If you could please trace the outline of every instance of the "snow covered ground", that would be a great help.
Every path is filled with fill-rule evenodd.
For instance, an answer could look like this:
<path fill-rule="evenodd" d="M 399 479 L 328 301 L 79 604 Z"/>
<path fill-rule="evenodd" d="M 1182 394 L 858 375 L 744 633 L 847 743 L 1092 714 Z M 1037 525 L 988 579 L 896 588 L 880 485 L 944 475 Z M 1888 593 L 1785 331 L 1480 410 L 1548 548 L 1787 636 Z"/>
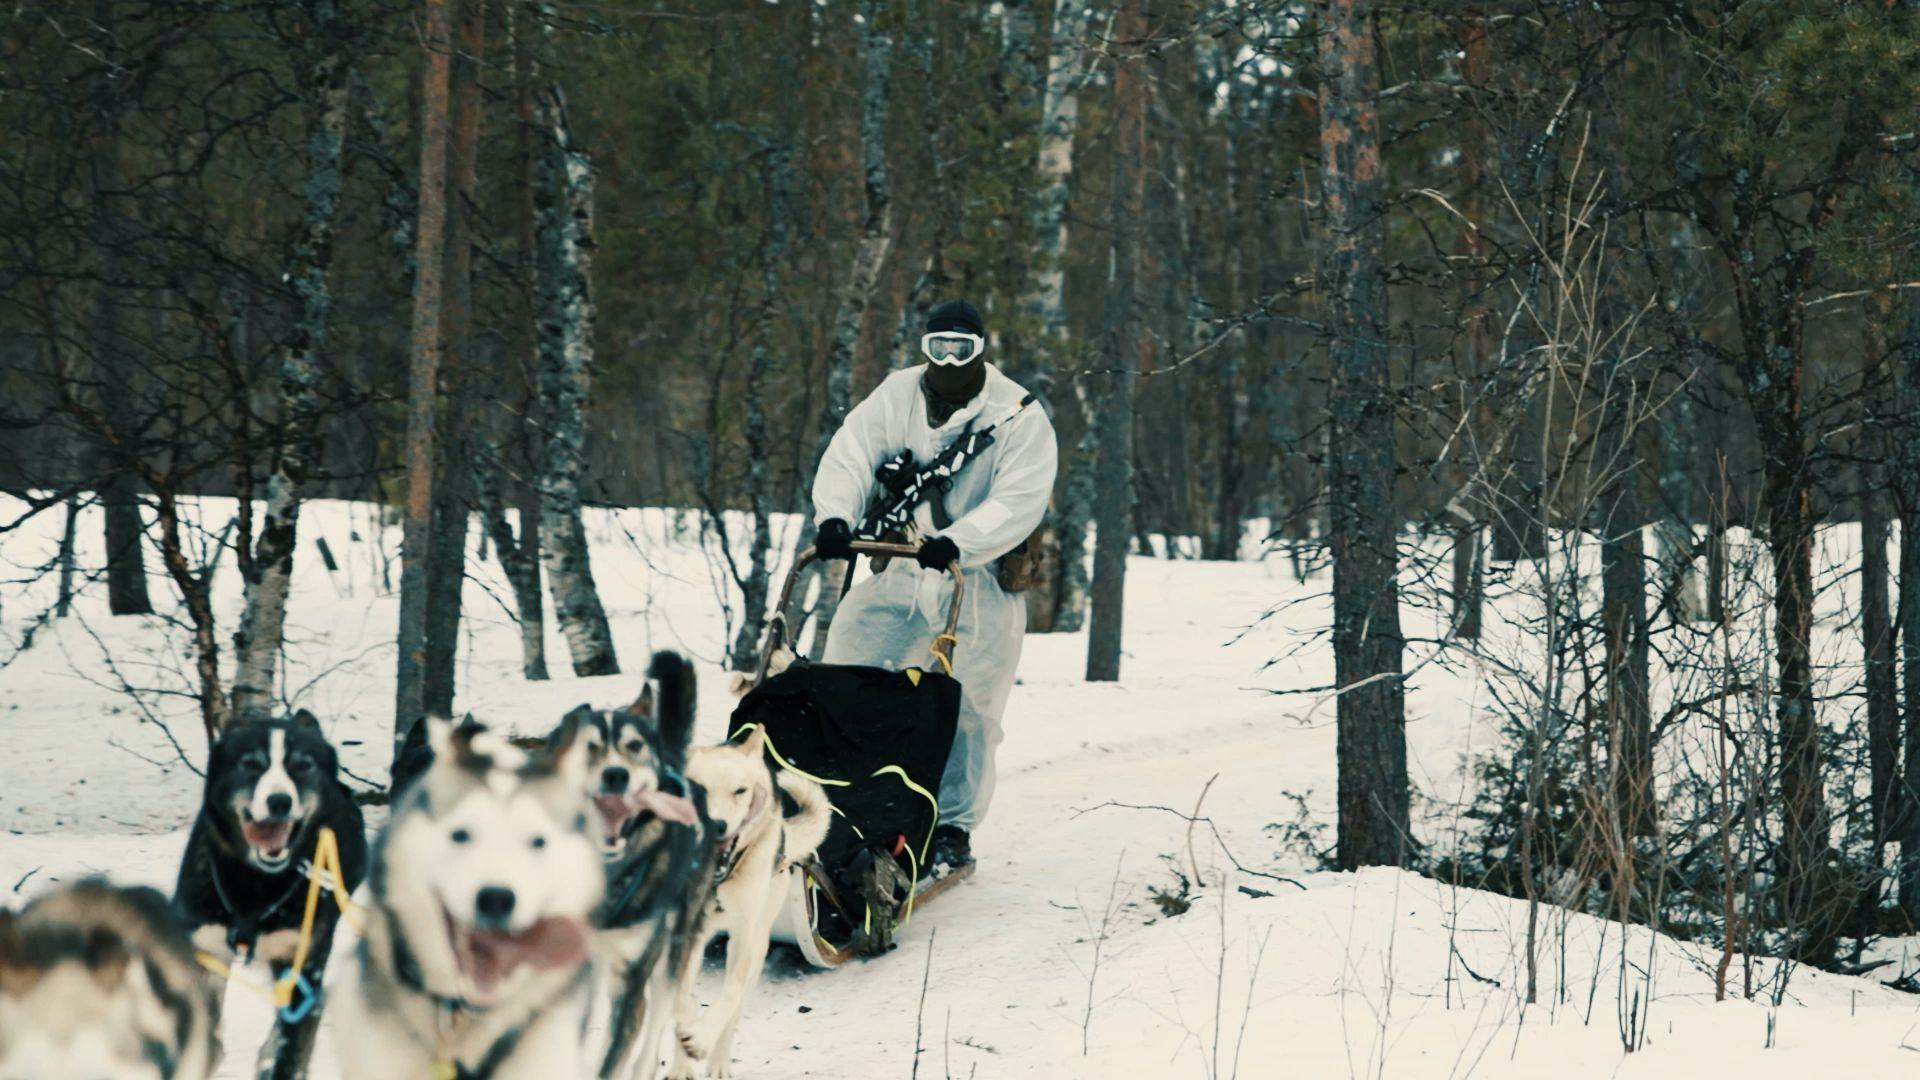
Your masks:
<path fill-rule="evenodd" d="M 1130 565 L 1123 681 L 1083 683 L 1084 636 L 1029 637 L 1006 727 L 998 798 L 976 838 L 978 877 L 912 921 L 894 955 L 824 975 L 781 969 L 754 997 L 736 1046 L 739 1077 L 1510 1077 L 1795 1076 L 1814 1069 L 1891 1073 L 1920 1065 L 1920 1002 L 1868 980 L 1796 971 L 1780 1008 L 1712 1001 L 1714 950 L 1543 908 L 1537 1005 L 1524 1005 L 1526 904 L 1394 871 L 1313 873 L 1286 839 L 1292 822 L 1330 830 L 1334 781 L 1332 707 L 1267 692 L 1329 682 L 1324 576 L 1297 584 L 1282 558 L 1226 565 L 1138 558 Z M 11 903 L 91 872 L 168 887 L 199 793 L 189 762 L 203 757 L 183 633 L 164 618 L 108 618 L 102 584 L 89 585 L 71 617 L 36 627 L 29 651 L 13 653 L 52 598 L 51 579 L 27 582 L 54 554 L 58 512 L 0 540 L 0 841 L 0 893 Z M 307 509 L 289 624 L 288 693 L 321 716 L 354 775 L 382 781 L 391 714 L 398 536 L 366 505 L 322 502 Z M 594 514 L 595 565 L 624 665 L 636 671 L 651 648 L 678 647 L 702 663 L 702 733 L 717 738 L 729 703 L 718 664 L 726 636 L 718 574 L 686 522 L 667 512 Z M 525 683 L 497 565 L 473 560 L 457 704 L 494 724 L 542 732 L 571 704 L 629 701 L 637 675 Z M 1483 689 L 1473 672 L 1432 665 L 1416 674 L 1409 699 L 1409 754 L 1425 840 L 1445 832 L 1447 810 L 1470 795 L 1464 761 L 1493 744 Z M 263 1004 L 231 994 L 226 1076 L 240 1077 L 267 1018 Z M 240 591 L 229 559 L 217 579 L 223 634 L 231 633 Z M 1185 913 L 1166 914 L 1152 894 L 1200 877 Z M 97 518 L 80 521 L 82 568 L 99 566 Z M 1410 608 L 1408 633 L 1438 637 L 1437 616 Z M 1183 820 L 1202 795 L 1220 838 Z M 209 499 L 198 508 L 216 534 L 232 503 Z M 312 536 L 323 535 L 342 566 L 330 574 L 315 556 Z M 173 594 L 156 562 L 151 580 L 157 605 L 170 612 Z M 1842 537 L 1824 554 L 1836 568 L 1850 564 Z M 552 634 L 549 664 L 565 672 L 564 644 Z M 1644 1033 L 1644 1048 L 1624 1054 L 1623 1031 Z M 316 1076 L 334 1075 L 325 1039 Z M 0 520 L 20 510 L 0 499 Z"/>

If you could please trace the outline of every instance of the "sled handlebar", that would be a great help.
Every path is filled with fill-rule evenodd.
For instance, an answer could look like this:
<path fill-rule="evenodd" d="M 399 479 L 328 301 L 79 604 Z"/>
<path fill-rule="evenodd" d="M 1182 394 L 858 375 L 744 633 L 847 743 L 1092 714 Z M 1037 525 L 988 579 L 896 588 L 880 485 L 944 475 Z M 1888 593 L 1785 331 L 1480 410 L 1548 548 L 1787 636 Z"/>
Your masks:
<path fill-rule="evenodd" d="M 753 682 L 756 687 L 765 680 L 774 653 L 786 643 L 786 612 L 793 592 L 805 567 L 819 559 L 816 548 L 810 546 L 800 551 L 785 579 L 771 617 Z M 944 628 L 934 639 L 931 649 L 951 668 L 965 585 L 961 564 L 957 560 L 946 568 L 954 584 Z M 909 559 L 917 557 L 920 548 L 911 544 L 861 540 L 853 540 L 850 545 L 854 554 Z M 848 562 L 850 575 L 853 562 Z"/>

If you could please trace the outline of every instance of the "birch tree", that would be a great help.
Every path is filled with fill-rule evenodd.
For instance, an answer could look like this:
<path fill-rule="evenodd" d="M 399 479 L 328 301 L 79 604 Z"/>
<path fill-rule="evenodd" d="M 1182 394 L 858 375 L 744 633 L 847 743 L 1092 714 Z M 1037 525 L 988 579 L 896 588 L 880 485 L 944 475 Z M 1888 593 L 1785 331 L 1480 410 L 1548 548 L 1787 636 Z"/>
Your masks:
<path fill-rule="evenodd" d="M 1024 305 L 1055 355 L 1067 356 L 1070 337 L 1065 304 L 1065 287 L 1073 156 L 1078 123 L 1078 93 L 1087 73 L 1086 10 L 1085 0 L 1056 0 L 1052 13 L 1041 105 L 1038 159 L 1039 192 L 1034 211 L 1035 265 Z M 1094 423 L 1084 380 L 1075 380 L 1070 391 L 1081 419 L 1082 439 L 1063 459 L 1060 507 L 1055 528 L 1045 537 L 1060 550 L 1051 563 L 1057 568 L 1052 596 L 1037 596 L 1042 603 L 1053 602 L 1048 628 L 1062 632 L 1076 632 L 1085 624 L 1089 580 L 1085 559 L 1086 540 L 1093 507 L 1092 460 Z"/>
<path fill-rule="evenodd" d="M 532 478 L 539 456 L 538 388 L 537 363 L 522 358 L 512 365 L 520 375 L 518 400 L 508 407 L 507 431 L 485 441 L 474 453 L 473 487 L 476 506 L 512 592 L 522 642 L 522 676 L 533 682 L 549 678 L 545 652 L 545 606 L 540 567 L 540 515 L 538 489 Z M 538 351 L 535 309 L 536 246 L 534 205 L 535 127 L 532 84 L 535 62 L 530 41 L 530 13 L 518 4 L 505 4 L 514 124 L 514 210 L 517 258 L 512 289 L 516 302 L 516 351 L 529 358 Z M 513 460 L 522 467 L 513 490 L 518 494 L 515 523 L 507 518 L 506 449 L 514 448 Z"/>
<path fill-rule="evenodd" d="M 266 709 L 272 704 L 276 663 L 283 641 L 288 592 L 297 548 L 300 510 L 310 472 L 320 464 L 316 426 L 333 299 L 330 281 L 336 221 L 343 179 L 343 153 L 348 126 L 353 39 L 336 0 L 306 0 L 295 69 L 303 79 L 305 204 L 287 280 L 299 304 L 291 336 L 281 354 L 278 391 L 282 427 L 267 484 L 266 504 L 252 552 L 241 560 L 245 595 L 242 616 L 234 638 L 236 665 L 232 696 L 232 710 L 241 717 Z"/>
<path fill-rule="evenodd" d="M 1454 523 L 1451 567 L 1452 633 L 1460 639 L 1471 641 L 1480 637 L 1484 599 L 1486 531 L 1476 519 Z M 1467 220 L 1459 246 L 1470 263 L 1479 264 L 1486 256 L 1487 201 L 1481 189 L 1487 180 L 1487 164 L 1495 149 L 1489 124 L 1477 116 L 1466 128 L 1460 151 L 1461 204 Z M 1488 357 L 1490 313 L 1478 296 L 1477 285 L 1468 284 L 1462 316 L 1463 339 L 1460 377 L 1467 385 L 1477 387 Z M 1484 94 L 1492 75 L 1486 15 L 1477 12 L 1463 21 L 1460 33 L 1462 79 L 1471 89 Z M 1459 455 L 1462 491 L 1458 497 L 1462 505 L 1472 506 L 1484 480 L 1482 463 L 1472 455 L 1478 444 L 1473 437 L 1490 426 L 1489 408 L 1475 389 L 1465 405 L 1469 415 L 1464 419 L 1470 435 Z"/>
<path fill-rule="evenodd" d="M 746 498 L 752 527 L 746 571 L 735 579 L 742 592 L 741 622 L 728 655 L 734 670 L 749 672 L 757 666 L 757 644 L 768 609 L 772 548 L 772 512 L 771 439 L 765 402 L 773 356 L 769 340 L 780 325 L 780 276 L 791 255 L 790 205 L 794 182 L 791 152 L 778 143 L 770 151 L 766 182 L 768 225 L 761 258 L 761 302 L 754 345 L 743 396 L 744 430 L 748 465 Z"/>
<path fill-rule="evenodd" d="M 568 643 L 573 673 L 579 677 L 619 673 L 609 624 L 594 581 L 582 516 L 586 407 L 591 387 L 593 308 L 590 286 L 594 176 L 590 157 L 574 140 L 561 87 L 554 83 L 537 101 L 542 139 L 535 193 L 539 238 L 539 347 L 541 398 L 547 426 L 537 477 L 541 506 L 542 560 L 552 595 L 555 619 Z"/>

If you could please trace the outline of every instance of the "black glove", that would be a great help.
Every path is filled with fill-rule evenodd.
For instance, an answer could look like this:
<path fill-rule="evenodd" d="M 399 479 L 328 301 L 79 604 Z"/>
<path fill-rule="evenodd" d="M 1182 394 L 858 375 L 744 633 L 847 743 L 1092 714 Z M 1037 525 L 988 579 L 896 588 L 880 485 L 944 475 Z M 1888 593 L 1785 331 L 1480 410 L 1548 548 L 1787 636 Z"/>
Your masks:
<path fill-rule="evenodd" d="M 841 559 L 850 560 L 855 556 L 851 547 L 852 539 L 850 528 L 844 519 L 833 518 L 823 522 L 818 526 L 815 545 L 816 556 L 825 559 Z"/>
<path fill-rule="evenodd" d="M 939 536 L 923 542 L 917 552 L 916 559 L 920 566 L 926 569 L 945 571 L 960 558 L 960 551 L 952 540 L 944 536 Z"/>

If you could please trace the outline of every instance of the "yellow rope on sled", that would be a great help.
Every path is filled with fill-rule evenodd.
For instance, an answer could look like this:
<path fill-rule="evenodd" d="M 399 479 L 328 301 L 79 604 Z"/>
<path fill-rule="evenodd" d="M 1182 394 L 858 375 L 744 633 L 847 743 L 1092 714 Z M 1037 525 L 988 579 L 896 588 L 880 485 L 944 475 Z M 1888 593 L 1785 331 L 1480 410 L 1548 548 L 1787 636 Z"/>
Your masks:
<path fill-rule="evenodd" d="M 909 887 L 908 897 L 902 909 L 902 917 L 895 929 L 904 929 L 911 916 L 917 891 L 920 858 L 925 857 L 931 845 L 934 830 L 937 826 L 939 811 L 938 798 L 933 793 L 917 783 L 898 765 L 888 765 L 874 772 L 872 776 L 876 777 L 887 774 L 896 775 L 907 788 L 925 798 L 933 808 L 934 825 L 930 825 L 926 839 L 921 846 L 920 855 L 916 856 L 911 845 L 907 846 L 906 851 L 910 860 L 913 880 Z"/>
<path fill-rule="evenodd" d="M 947 677 L 953 677 L 953 667 L 948 655 L 941 652 L 938 647 L 939 643 L 944 640 L 950 643 L 949 652 L 957 645 L 957 637 L 949 633 L 937 634 L 928 647 L 929 651 L 939 663 Z"/>
<path fill-rule="evenodd" d="M 364 930 L 358 911 L 346 888 L 337 837 L 331 828 L 323 826 L 318 830 L 314 856 L 307 872 L 309 888 L 293 963 L 283 977 L 274 983 L 270 990 L 247 980 L 241 980 L 239 985 L 268 999 L 278 1008 L 284 1008 L 292 1003 L 296 985 L 304 970 L 311 946 L 313 929 L 324 880 L 342 916 L 358 931 Z M 230 980 L 233 974 L 232 966 L 203 950 L 196 950 L 196 958 L 201 966 L 222 979 Z"/>
<path fill-rule="evenodd" d="M 781 768 L 824 786 L 851 786 L 849 781 L 828 779 L 814 775 L 795 766 L 779 753 L 772 740 L 771 736 L 765 733 L 763 724 L 751 723 L 740 726 L 728 738 L 738 738 L 742 732 L 758 730 L 763 733 L 763 746 Z"/>

